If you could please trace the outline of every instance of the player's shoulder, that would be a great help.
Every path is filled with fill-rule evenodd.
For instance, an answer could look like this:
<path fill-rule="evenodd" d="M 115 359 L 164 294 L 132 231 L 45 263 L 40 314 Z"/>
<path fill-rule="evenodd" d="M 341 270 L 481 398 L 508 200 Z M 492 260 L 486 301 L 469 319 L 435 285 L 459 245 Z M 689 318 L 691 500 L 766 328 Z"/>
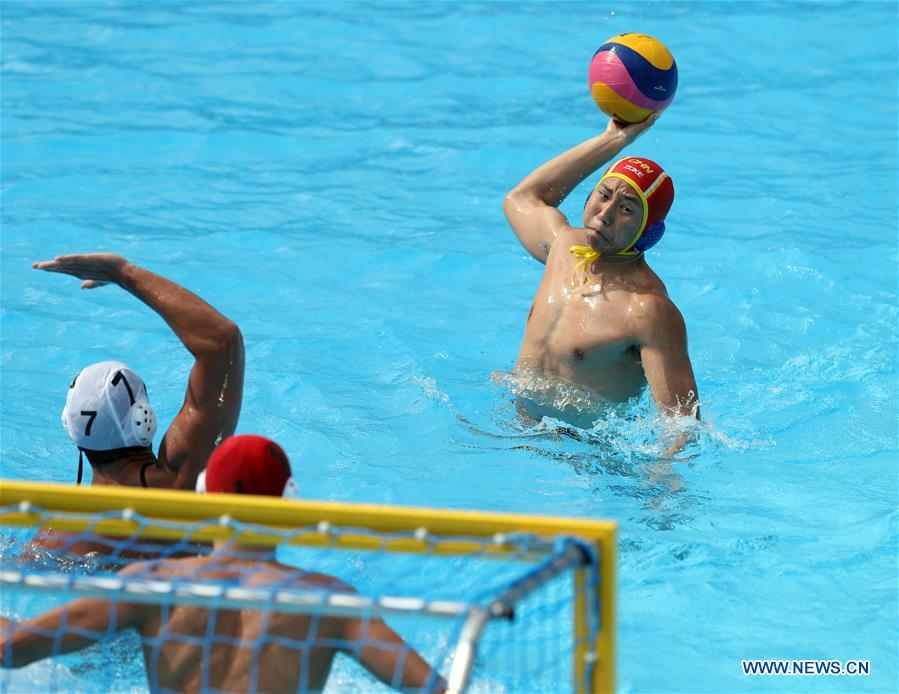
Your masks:
<path fill-rule="evenodd" d="M 631 299 L 632 308 L 631 313 L 634 319 L 635 332 L 646 335 L 674 330 L 684 330 L 684 319 L 679 309 L 662 287 L 634 293 Z"/>
<path fill-rule="evenodd" d="M 672 300 L 664 290 L 654 288 L 649 290 L 636 293 L 635 298 L 641 305 L 645 314 L 650 317 L 664 317 L 670 315 L 680 315 L 680 311 Z"/>

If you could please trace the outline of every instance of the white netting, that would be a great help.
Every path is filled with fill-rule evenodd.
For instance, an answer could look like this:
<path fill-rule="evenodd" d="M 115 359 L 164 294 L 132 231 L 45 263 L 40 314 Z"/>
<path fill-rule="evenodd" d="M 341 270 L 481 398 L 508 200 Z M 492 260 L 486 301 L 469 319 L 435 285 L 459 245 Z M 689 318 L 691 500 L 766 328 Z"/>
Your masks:
<path fill-rule="evenodd" d="M 369 671 L 393 686 L 441 687 L 437 674 L 449 679 L 473 614 L 481 610 L 492 615 L 479 637 L 468 683 L 469 691 L 563 691 L 572 688 L 575 644 L 573 621 L 575 594 L 573 571 L 586 562 L 592 581 L 585 590 L 589 640 L 599 627 L 594 597 L 598 571 L 590 551 L 576 540 L 515 533 L 493 538 L 437 536 L 423 529 L 392 533 L 320 524 L 286 530 L 216 519 L 185 525 L 124 513 L 134 529 L 129 538 L 98 534 L 104 520 L 122 518 L 122 511 L 91 515 L 44 512 L 28 507 L 34 523 L 30 528 L 3 528 L 1 612 L 4 617 L 23 621 L 77 599 L 92 599 L 107 607 L 113 618 L 93 631 L 79 626 L 74 612 L 50 630 L 18 620 L 16 630 L 27 630 L 51 658 L 2 675 L 2 691 L 37 690 L 99 692 L 156 690 L 187 682 L 204 691 L 259 691 L 274 688 L 304 691 L 321 687 L 327 676 L 326 691 L 388 690 Z M 277 534 L 276 565 L 260 563 L 259 545 L 249 553 L 191 541 L 205 529 L 224 526 L 244 545 Z M 75 519 L 91 521 L 83 531 L 44 538 L 50 549 L 29 544 L 37 528 Z M 139 536 L 151 527 L 177 531 L 181 539 L 163 542 Z M 62 655 L 70 638 L 99 642 L 78 653 Z M 412 664 L 417 653 L 435 670 L 423 679 Z M 119 629 L 130 612 L 140 613 L 143 627 Z M 339 547 L 349 537 L 368 547 L 363 550 Z M 4 659 L 18 655 L 7 638 Z M 383 637 L 382 623 L 402 641 Z M 336 577 L 341 583 L 328 585 L 320 575 Z"/>

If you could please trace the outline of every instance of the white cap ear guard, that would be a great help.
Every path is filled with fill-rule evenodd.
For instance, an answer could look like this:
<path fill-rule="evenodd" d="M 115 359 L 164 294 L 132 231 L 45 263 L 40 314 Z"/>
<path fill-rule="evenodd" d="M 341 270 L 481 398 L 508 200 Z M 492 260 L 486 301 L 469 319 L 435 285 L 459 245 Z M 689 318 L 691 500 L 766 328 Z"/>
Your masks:
<path fill-rule="evenodd" d="M 146 447 L 150 447 L 157 428 L 157 424 L 154 411 L 147 401 L 138 401 L 133 405 L 129 414 L 129 418 L 131 429 L 131 435 L 138 445 Z"/>
<path fill-rule="evenodd" d="M 85 368 L 75 379 L 69 389 L 62 415 L 62 423 L 72 441 L 81 449 L 92 451 L 103 451 L 136 447 L 150 447 L 157 428 L 155 414 L 148 401 L 145 385 L 138 375 L 121 362 L 109 361 L 98 363 Z"/>

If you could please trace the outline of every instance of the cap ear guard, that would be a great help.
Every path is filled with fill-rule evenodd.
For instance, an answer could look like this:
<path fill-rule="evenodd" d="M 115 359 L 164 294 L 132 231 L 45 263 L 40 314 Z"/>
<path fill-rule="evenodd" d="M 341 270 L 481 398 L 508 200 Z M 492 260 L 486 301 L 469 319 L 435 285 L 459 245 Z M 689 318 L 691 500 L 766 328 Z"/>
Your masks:
<path fill-rule="evenodd" d="M 665 220 L 657 219 L 647 227 L 633 246 L 634 250 L 644 252 L 654 246 L 661 238 L 665 231 Z"/>
<path fill-rule="evenodd" d="M 150 447 L 157 429 L 157 423 L 154 411 L 148 401 L 137 401 L 131 408 L 128 415 L 130 432 L 131 436 L 138 446 Z"/>
<path fill-rule="evenodd" d="M 154 411 L 147 401 L 138 401 L 131 408 L 128 414 L 128 424 L 125 436 L 125 447 L 133 446 L 150 447 L 157 430 L 157 422 Z M 64 407 L 61 414 L 61 422 L 69 438 L 78 446 L 81 442 L 79 436 L 68 417 L 67 408 Z"/>

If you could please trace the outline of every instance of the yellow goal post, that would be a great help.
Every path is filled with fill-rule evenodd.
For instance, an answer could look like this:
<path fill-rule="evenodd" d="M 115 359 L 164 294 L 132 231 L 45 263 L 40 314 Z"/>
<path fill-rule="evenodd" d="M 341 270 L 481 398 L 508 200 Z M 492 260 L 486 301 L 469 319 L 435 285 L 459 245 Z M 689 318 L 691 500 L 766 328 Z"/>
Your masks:
<path fill-rule="evenodd" d="M 97 486 L 85 487 L 0 479 L 0 526 L 71 533 L 90 532 L 97 535 L 174 541 L 209 542 L 228 539 L 256 545 L 298 545 L 311 547 L 462 556 L 478 552 L 479 556 L 513 554 L 522 559 L 521 545 L 513 540 L 523 534 L 537 539 L 525 553 L 531 562 L 543 561 L 539 569 L 513 585 L 486 610 L 468 608 L 449 679 L 451 691 L 464 691 L 476 655 L 479 635 L 486 622 L 497 616 L 497 606 L 513 605 L 515 600 L 536 589 L 540 582 L 568 571 L 573 581 L 571 673 L 573 691 L 612 692 L 615 687 L 616 577 L 617 523 L 604 520 L 473 511 L 285 499 L 224 494 L 201 495 L 184 491 Z M 26 585 L 28 577 L 6 565 L 0 571 L 0 586 Z M 312 530 L 284 535 L 298 527 Z M 390 605 L 381 605 L 382 612 L 390 613 Z M 581 560 L 586 552 L 593 561 Z M 559 537 L 574 542 L 560 544 Z"/>

